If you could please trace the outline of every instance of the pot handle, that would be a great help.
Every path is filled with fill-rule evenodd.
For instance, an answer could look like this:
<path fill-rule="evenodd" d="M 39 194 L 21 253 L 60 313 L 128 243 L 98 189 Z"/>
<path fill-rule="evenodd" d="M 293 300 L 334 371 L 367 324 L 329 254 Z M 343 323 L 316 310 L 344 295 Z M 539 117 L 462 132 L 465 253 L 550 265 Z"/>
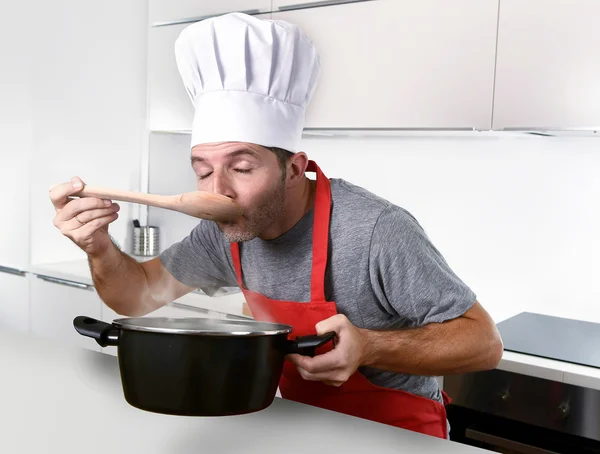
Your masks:
<path fill-rule="evenodd" d="M 111 324 L 106 323 L 86 316 L 79 316 L 74 319 L 73 324 L 76 331 L 82 335 L 93 338 L 101 347 L 112 346 L 118 346 L 119 334 L 120 330 Z"/>
<path fill-rule="evenodd" d="M 301 336 L 287 343 L 285 354 L 296 353 L 301 355 L 314 357 L 316 348 L 321 346 L 334 339 L 337 333 L 333 331 L 334 332 L 329 332 L 322 335 L 317 335 Z"/>

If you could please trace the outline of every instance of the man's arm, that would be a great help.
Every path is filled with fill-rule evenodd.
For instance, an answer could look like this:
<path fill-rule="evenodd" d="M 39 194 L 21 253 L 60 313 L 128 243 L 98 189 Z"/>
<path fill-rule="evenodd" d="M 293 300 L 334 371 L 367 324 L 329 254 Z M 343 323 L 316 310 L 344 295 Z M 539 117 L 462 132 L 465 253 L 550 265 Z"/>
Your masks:
<path fill-rule="evenodd" d="M 93 281 L 97 291 L 104 303 L 120 315 L 133 317 L 145 315 L 190 292 L 194 289 L 185 285 L 174 278 L 165 268 L 158 257 L 145 262 L 141 263 L 121 252 L 114 244 L 102 256 L 90 256 L 89 261 Z"/>
<path fill-rule="evenodd" d="M 494 322 L 477 301 L 463 316 L 440 323 L 432 323 L 421 327 L 390 331 L 381 331 L 369 330 L 356 327 L 343 315 L 339 314 L 325 320 L 315 326 L 318 334 L 334 331 L 338 334 L 335 348 L 329 352 L 312 358 L 295 354 L 287 356 L 297 367 L 304 379 L 324 382 L 331 385 L 340 386 L 362 365 L 394 372 L 414 375 L 437 376 L 491 369 L 495 368 L 501 359 L 503 351 L 502 341 Z"/>
<path fill-rule="evenodd" d="M 501 359 L 503 351 L 502 341 L 494 322 L 489 315 L 477 301 L 472 308 L 458 318 L 440 323 L 432 323 L 423 327 L 394 331 L 384 331 L 360 330 L 363 347 L 361 365 L 407 374 L 436 376 L 492 369 L 496 367 Z"/>
<path fill-rule="evenodd" d="M 436 376 L 495 368 L 502 357 L 503 345 L 494 322 L 476 299 L 476 295 L 454 272 L 414 217 L 404 210 L 391 206 L 380 215 L 373 233 L 369 254 L 370 283 L 382 311 L 393 320 L 404 321 L 408 328 L 384 330 L 367 330 L 354 325 L 341 313 L 316 325 L 317 334 L 335 330 L 338 339 L 334 351 L 311 358 L 294 355 L 289 357 L 298 367 L 301 374 L 308 380 L 322 380 L 329 384 L 340 385 L 361 365 L 406 374 Z"/>

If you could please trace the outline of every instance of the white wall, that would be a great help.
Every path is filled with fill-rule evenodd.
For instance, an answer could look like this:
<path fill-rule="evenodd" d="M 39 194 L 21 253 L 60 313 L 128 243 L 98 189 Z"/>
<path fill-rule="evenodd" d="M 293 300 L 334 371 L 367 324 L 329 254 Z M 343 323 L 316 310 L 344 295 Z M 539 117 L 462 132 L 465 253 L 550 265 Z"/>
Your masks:
<path fill-rule="evenodd" d="M 600 289 L 597 284 L 600 273 L 600 212 L 597 208 L 600 197 L 600 142 L 596 139 L 556 138 L 530 136 L 494 137 L 483 135 L 467 137 L 423 137 L 351 139 L 318 138 L 305 140 L 305 150 L 321 167 L 328 177 L 342 178 L 364 187 L 407 209 L 415 215 L 432 240 L 461 278 L 469 284 L 495 319 L 499 320 L 522 310 L 528 310 L 600 321 Z M 151 141 L 150 170 L 150 190 L 165 194 L 196 190 L 194 176 L 189 163 L 189 137 L 184 135 L 154 134 Z M 198 221 L 184 215 L 151 208 L 148 221 L 162 228 L 162 249 L 187 235 Z"/>

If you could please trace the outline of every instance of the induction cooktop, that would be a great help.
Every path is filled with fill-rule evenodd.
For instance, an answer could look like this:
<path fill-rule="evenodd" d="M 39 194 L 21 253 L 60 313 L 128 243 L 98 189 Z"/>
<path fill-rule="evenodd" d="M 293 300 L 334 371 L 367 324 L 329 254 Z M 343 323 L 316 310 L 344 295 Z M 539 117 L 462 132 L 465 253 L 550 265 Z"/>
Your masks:
<path fill-rule="evenodd" d="M 582 365 L 596 368 L 600 368 L 600 324 L 596 323 L 551 316 L 528 312 L 523 312 L 497 324 L 500 333 L 504 344 L 504 350 Z"/>

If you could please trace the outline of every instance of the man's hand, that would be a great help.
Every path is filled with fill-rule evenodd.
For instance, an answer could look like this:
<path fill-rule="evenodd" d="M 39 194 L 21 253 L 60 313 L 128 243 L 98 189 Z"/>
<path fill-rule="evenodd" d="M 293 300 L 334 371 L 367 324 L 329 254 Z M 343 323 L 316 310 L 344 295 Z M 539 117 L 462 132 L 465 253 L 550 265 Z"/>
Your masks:
<path fill-rule="evenodd" d="M 369 330 L 356 327 L 344 315 L 336 315 L 323 321 L 316 325 L 317 335 L 334 330 L 337 334 L 337 342 L 333 350 L 313 358 L 294 354 L 286 357 L 295 364 L 302 377 L 307 380 L 320 381 L 339 387 L 361 366 L 370 367 L 393 372 L 414 375 L 437 376 L 494 369 L 502 359 L 503 343 L 495 324 L 489 315 L 476 300 L 472 307 L 461 316 L 441 323 L 431 323 L 422 327 L 397 330 Z"/>
<path fill-rule="evenodd" d="M 341 386 L 357 369 L 361 365 L 365 351 L 365 336 L 363 330 L 354 326 L 345 315 L 338 314 L 320 322 L 315 327 L 318 335 L 334 331 L 336 331 L 335 348 L 329 352 L 311 357 L 292 354 L 286 356 L 297 368 L 302 377 L 306 380 L 315 381 L 322 381 L 326 384 L 334 386 Z"/>
<path fill-rule="evenodd" d="M 60 184 L 50 189 L 50 197 L 56 212 L 53 223 L 56 228 L 60 230 L 62 234 L 70 239 L 90 257 L 101 256 L 113 245 L 108 232 L 108 225 L 118 218 L 119 205 L 108 200 L 93 197 L 77 198 L 70 197 L 78 192 L 84 187 L 84 183 L 79 177 L 73 177 L 70 182 Z"/>

